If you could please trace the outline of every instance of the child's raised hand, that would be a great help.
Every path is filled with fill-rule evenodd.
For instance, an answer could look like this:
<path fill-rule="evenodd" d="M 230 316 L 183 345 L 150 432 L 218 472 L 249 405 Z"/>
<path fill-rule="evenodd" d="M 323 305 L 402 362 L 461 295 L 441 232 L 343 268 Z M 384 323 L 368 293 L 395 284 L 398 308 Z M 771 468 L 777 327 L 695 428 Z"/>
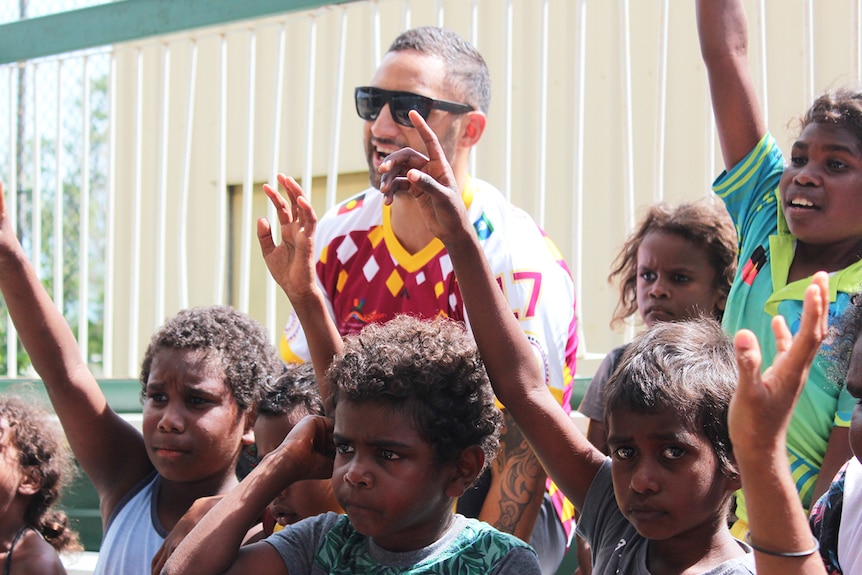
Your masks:
<path fill-rule="evenodd" d="M 308 415 L 302 419 L 288 434 L 278 448 L 265 457 L 270 456 L 289 459 L 289 463 L 302 471 L 302 479 L 326 479 L 332 476 L 335 448 L 333 438 L 333 420 L 327 417 L 315 415 Z"/>
<path fill-rule="evenodd" d="M 313 242 L 313 236 L 317 221 L 316 215 L 302 188 L 291 178 L 279 173 L 278 180 L 287 193 L 288 199 L 281 195 L 278 190 L 265 183 L 262 188 L 276 209 L 282 240 L 280 244 L 276 245 L 272 235 L 271 223 L 265 218 L 260 218 L 257 223 L 258 238 L 266 265 L 273 278 L 285 292 L 291 300 L 307 295 L 315 289 L 315 280 Z"/>
<path fill-rule="evenodd" d="M 388 155 L 380 167 L 381 177 L 381 191 L 386 197 L 387 203 L 391 203 L 392 196 L 399 191 L 408 191 L 420 205 L 422 215 L 429 230 L 446 244 L 461 231 L 469 230 L 470 226 L 466 216 L 466 210 L 460 195 L 456 181 L 450 165 L 435 134 L 418 112 L 410 111 L 409 116 L 414 126 L 424 141 L 428 157 L 410 148 L 405 148 Z"/>
<path fill-rule="evenodd" d="M 819 272 L 813 276 L 812 283 L 806 290 L 800 327 L 796 337 L 792 336 L 782 316 L 776 316 L 772 322 L 777 354 L 773 363 L 764 373 L 760 374 L 761 356 L 759 344 L 754 334 L 747 330 L 740 330 L 735 337 L 736 357 L 739 370 L 739 384 L 730 405 L 728 418 L 731 438 L 737 459 L 744 456 L 759 457 L 783 444 L 794 406 L 806 382 L 810 366 L 828 330 L 829 281 L 826 272 Z"/>

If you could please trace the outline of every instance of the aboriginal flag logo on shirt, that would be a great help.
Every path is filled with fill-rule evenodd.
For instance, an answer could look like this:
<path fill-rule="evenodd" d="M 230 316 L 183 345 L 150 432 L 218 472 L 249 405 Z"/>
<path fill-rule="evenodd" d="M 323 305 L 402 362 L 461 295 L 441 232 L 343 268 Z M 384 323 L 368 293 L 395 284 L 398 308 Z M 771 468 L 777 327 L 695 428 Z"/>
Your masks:
<path fill-rule="evenodd" d="M 364 194 L 357 197 L 351 199 L 345 202 L 338 207 L 337 215 L 341 215 L 347 213 L 363 206 L 364 200 Z"/>
<path fill-rule="evenodd" d="M 741 275 L 743 282 L 750 286 L 752 285 L 760 270 L 764 267 L 767 262 L 767 255 L 764 247 L 760 244 L 754 251 L 751 257 L 743 267 Z"/>

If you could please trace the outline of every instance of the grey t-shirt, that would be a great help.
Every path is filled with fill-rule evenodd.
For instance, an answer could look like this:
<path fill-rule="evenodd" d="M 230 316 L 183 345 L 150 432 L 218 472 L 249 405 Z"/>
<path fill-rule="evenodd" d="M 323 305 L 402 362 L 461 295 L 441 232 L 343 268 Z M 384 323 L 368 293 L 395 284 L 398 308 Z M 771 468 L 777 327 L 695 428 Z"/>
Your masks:
<path fill-rule="evenodd" d="M 611 475 L 611 459 L 608 458 L 598 472 L 587 493 L 577 530 L 591 545 L 593 560 L 593 573 L 617 573 L 629 575 L 650 575 L 647 566 L 647 550 L 649 540 L 640 535 L 627 519 L 622 515 L 616 502 Z M 754 556 L 750 547 L 739 540 L 739 546 L 746 551 L 746 555 L 728 560 L 701 575 L 755 575 Z"/>
<path fill-rule="evenodd" d="M 265 540 L 278 551 L 290 575 L 323 575 L 368 572 L 373 569 L 374 574 L 417 573 L 440 574 L 457 573 L 465 575 L 541 575 L 538 560 L 532 548 L 510 535 L 502 533 L 487 524 L 456 514 L 450 528 L 435 542 L 424 548 L 407 552 L 390 552 L 376 545 L 371 539 L 356 532 L 349 523 L 347 516 L 330 512 L 303 520 L 272 535 Z"/>
<path fill-rule="evenodd" d="M 600 421 L 604 421 L 604 394 L 607 383 L 611 375 L 618 365 L 620 360 L 628 345 L 624 345 L 616 348 L 607 354 L 595 373 L 586 390 L 578 411 L 593 420 Z"/>

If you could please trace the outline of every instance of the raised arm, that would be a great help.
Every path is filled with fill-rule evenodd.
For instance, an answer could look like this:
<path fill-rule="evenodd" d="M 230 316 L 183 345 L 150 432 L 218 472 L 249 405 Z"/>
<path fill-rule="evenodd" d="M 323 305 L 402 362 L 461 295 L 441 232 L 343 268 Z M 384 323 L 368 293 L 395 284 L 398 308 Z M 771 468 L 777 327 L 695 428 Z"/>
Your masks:
<path fill-rule="evenodd" d="M 707 71 L 712 102 L 720 144 L 726 169 L 732 168 L 750 152 L 766 132 L 766 128 L 760 105 L 757 98 L 748 62 L 748 33 L 746 15 L 741 0 L 697 0 L 697 25 L 702 55 Z"/>
<path fill-rule="evenodd" d="M 418 113 L 411 112 L 410 117 L 425 142 L 429 157 L 407 148 L 390 155 L 380 168 L 384 173 L 381 191 L 408 190 L 420 204 L 425 222 L 431 232 L 443 241 L 449 253 L 469 316 L 472 330 L 496 394 L 512 415 L 545 468 L 567 496 L 580 508 L 594 476 L 605 457 L 590 444 L 546 387 L 534 353 L 490 271 L 456 188 L 455 180 L 436 137 Z"/>
<path fill-rule="evenodd" d="M 0 184 L 0 286 L 10 315 L 23 345 L 42 380 L 74 454 L 99 493 L 103 520 L 107 518 L 121 496 L 151 471 L 151 465 L 140 433 L 116 414 L 109 406 L 97 382 L 82 358 L 72 331 L 44 288 L 18 240 L 5 208 L 5 198 Z"/>
<path fill-rule="evenodd" d="M 335 449 L 332 437 L 332 421 L 322 416 L 307 416 L 290 432 L 281 445 L 265 457 L 261 462 L 241 483 L 222 498 L 201 520 L 182 541 L 168 560 L 161 573 L 168 575 L 191 574 L 242 574 L 249 573 L 288 574 L 287 568 L 274 546 L 262 541 L 241 546 L 247 529 L 263 512 L 266 507 L 287 484 L 306 479 L 323 479 L 331 476 Z"/>
<path fill-rule="evenodd" d="M 748 507 L 751 543 L 754 547 L 758 575 L 811 574 L 826 574 L 803 508 L 799 501 L 794 479 L 791 475 L 786 449 L 786 434 L 795 404 L 805 384 L 809 368 L 826 333 L 829 297 L 827 273 L 818 272 L 806 292 L 801 326 L 795 338 L 790 333 L 782 316 L 775 316 L 773 325 L 778 353 L 772 365 L 761 375 L 761 354 L 757 339 L 751 331 L 741 330 L 735 337 L 736 352 L 740 375 L 739 386 L 731 402 L 729 414 L 730 433 Z"/>
<path fill-rule="evenodd" d="M 263 189 L 277 210 L 282 242 L 276 245 L 273 239 L 271 224 L 264 218 L 258 219 L 258 237 L 265 262 L 272 276 L 288 297 L 292 304 L 306 336 L 322 399 L 328 410 L 332 393 L 324 376 L 333 358 L 341 349 L 342 339 L 328 312 L 323 294 L 317 284 L 314 266 L 313 237 L 317 221 L 316 215 L 304 192 L 293 178 L 278 174 L 278 180 L 289 196 L 289 201 L 270 185 L 264 184 Z"/>

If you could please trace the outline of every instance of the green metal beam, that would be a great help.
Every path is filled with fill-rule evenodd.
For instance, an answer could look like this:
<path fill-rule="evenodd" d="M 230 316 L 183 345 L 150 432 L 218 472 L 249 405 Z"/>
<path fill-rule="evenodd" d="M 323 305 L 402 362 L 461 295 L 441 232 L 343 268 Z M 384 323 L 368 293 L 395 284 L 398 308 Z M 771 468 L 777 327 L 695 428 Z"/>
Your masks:
<path fill-rule="evenodd" d="M 0 25 L 0 64 L 22 61 L 180 31 L 284 13 L 313 9 L 321 6 L 347 3 L 357 0 L 121 0 L 96 6 Z"/>

